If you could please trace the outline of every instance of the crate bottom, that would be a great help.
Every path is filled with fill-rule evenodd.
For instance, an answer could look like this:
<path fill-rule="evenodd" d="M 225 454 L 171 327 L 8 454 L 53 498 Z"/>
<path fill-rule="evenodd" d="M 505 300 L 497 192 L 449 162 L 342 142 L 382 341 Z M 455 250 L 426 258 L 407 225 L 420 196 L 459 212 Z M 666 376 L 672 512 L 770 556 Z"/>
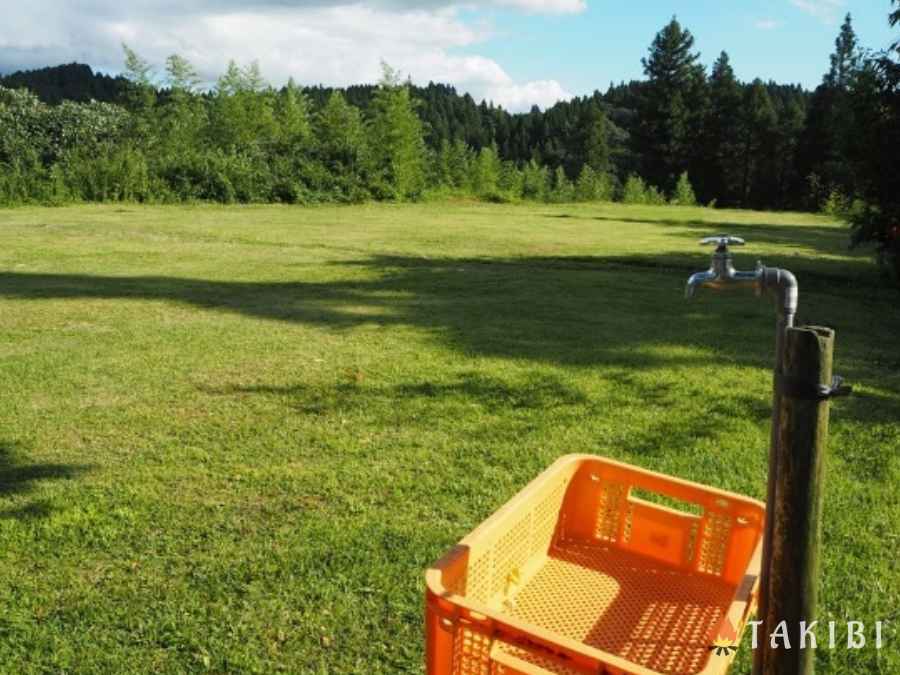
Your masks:
<path fill-rule="evenodd" d="M 540 568 L 505 602 L 501 612 L 622 658 L 655 672 L 686 674 L 700 672 L 708 662 L 711 642 L 734 597 L 735 587 L 711 576 L 671 569 L 654 560 L 609 546 L 563 544 L 552 547 Z"/>

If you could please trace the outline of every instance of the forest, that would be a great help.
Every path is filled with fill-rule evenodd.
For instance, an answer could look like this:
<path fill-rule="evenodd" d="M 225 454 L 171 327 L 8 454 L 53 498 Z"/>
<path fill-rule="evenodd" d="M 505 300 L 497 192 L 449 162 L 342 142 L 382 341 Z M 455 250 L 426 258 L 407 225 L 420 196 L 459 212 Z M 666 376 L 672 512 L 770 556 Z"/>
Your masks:
<path fill-rule="evenodd" d="M 694 47 L 694 36 L 673 17 L 655 36 L 642 62 L 645 78 L 518 115 L 439 83 L 415 86 L 385 64 L 380 84 L 332 88 L 317 86 L 270 86 L 257 64 L 231 64 L 213 87 L 204 86 L 192 64 L 175 53 L 159 71 L 125 44 L 123 76 L 110 77 L 77 63 L 0 77 L 0 205 L 102 201 L 181 202 L 187 201 L 316 203 L 422 199 L 458 195 L 500 202 L 521 200 L 699 204 L 708 206 L 826 211 L 853 223 L 853 242 L 876 241 L 883 255 L 897 261 L 900 183 L 900 44 L 876 52 L 862 48 L 847 14 L 819 86 L 812 93 L 796 85 L 737 80 L 727 53 L 722 52 L 707 71 Z M 887 17 L 893 26 L 900 22 L 900 8 Z"/>

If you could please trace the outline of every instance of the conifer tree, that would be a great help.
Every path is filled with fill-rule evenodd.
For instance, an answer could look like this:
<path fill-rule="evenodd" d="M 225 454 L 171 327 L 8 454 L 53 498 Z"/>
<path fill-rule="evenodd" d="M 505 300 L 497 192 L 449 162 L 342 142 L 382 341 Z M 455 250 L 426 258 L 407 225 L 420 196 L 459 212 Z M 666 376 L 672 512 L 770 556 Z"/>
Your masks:
<path fill-rule="evenodd" d="M 596 172 L 607 172 L 610 167 L 610 152 L 608 142 L 608 125 L 606 116 L 603 111 L 595 101 L 589 100 L 578 114 L 576 121 L 576 132 L 571 134 L 571 145 L 565 154 L 566 163 L 570 172 L 574 174 L 580 171 L 583 166 L 588 165 Z"/>
<path fill-rule="evenodd" d="M 703 66 L 698 63 L 699 54 L 693 52 L 694 38 L 690 31 L 682 28 L 675 17 L 657 34 L 649 50 L 649 56 L 641 60 L 648 80 L 639 104 L 639 119 L 634 138 L 636 148 L 642 159 L 642 175 L 652 183 L 671 190 L 680 172 L 688 169 L 697 156 L 697 146 L 705 109 L 705 76 Z"/>
<path fill-rule="evenodd" d="M 383 64 L 383 77 L 373 97 L 371 128 L 374 143 L 373 148 L 378 173 L 381 179 L 380 189 L 391 191 L 399 199 L 417 199 L 425 188 L 426 157 L 422 123 L 416 112 L 408 84 L 401 84 L 398 74 L 386 64 Z"/>
<path fill-rule="evenodd" d="M 291 77 L 286 86 L 277 96 L 274 106 L 274 112 L 279 128 L 279 139 L 284 149 L 295 152 L 306 145 L 311 136 L 311 123 L 310 102 L 304 93 L 296 84 Z"/>
<path fill-rule="evenodd" d="M 704 126 L 702 145 L 701 199 L 705 202 L 715 199 L 721 206 L 737 206 L 742 196 L 741 191 L 742 168 L 740 152 L 741 132 L 741 120 L 743 101 L 741 86 L 736 79 L 727 53 L 723 51 L 713 65 L 709 82 L 709 106 Z"/>
<path fill-rule="evenodd" d="M 575 199 L 579 201 L 584 201 L 588 202 L 597 200 L 597 174 L 590 164 L 585 164 L 582 169 L 576 181 L 575 188 Z"/>
<path fill-rule="evenodd" d="M 488 196 L 496 194 L 501 170 L 501 164 L 497 152 L 496 146 L 492 144 L 482 148 L 472 166 L 472 172 L 471 183 L 473 190 L 476 194 Z"/>
<path fill-rule="evenodd" d="M 695 206 L 697 202 L 694 190 L 692 186 L 687 172 L 685 171 L 680 175 L 675 188 L 672 199 L 673 203 L 680 206 Z"/>
<path fill-rule="evenodd" d="M 173 54 L 166 58 L 166 66 L 167 82 L 169 86 L 174 93 L 190 94 L 194 93 L 200 83 L 200 78 L 196 70 L 190 62 L 185 58 L 177 54 Z"/>
<path fill-rule="evenodd" d="M 369 168 L 369 156 L 364 125 L 360 110 L 348 103 L 340 91 L 333 91 L 320 111 L 315 116 L 313 122 L 316 154 L 325 171 L 324 180 L 343 195 L 346 200 L 357 201 L 367 196 L 365 185 Z"/>
<path fill-rule="evenodd" d="M 126 95 L 126 101 L 131 109 L 138 112 L 145 111 L 154 105 L 156 98 L 156 92 L 153 86 L 153 69 L 149 63 L 123 42 L 122 46 L 125 57 L 124 62 L 124 73 L 126 78 L 131 84 Z"/>
<path fill-rule="evenodd" d="M 774 160 L 777 117 L 772 101 L 762 81 L 757 78 L 746 91 L 744 103 L 743 120 L 743 144 L 742 153 L 743 163 L 741 197 L 742 204 L 754 207 L 764 201 L 767 193 L 773 186 L 772 164 Z"/>
<path fill-rule="evenodd" d="M 824 78 L 824 84 L 844 90 L 850 86 L 853 76 L 859 68 L 860 56 L 857 37 L 852 26 L 851 14 L 847 13 L 835 42 L 835 50 L 830 57 L 830 69 Z"/>
<path fill-rule="evenodd" d="M 835 49 L 830 58 L 830 67 L 811 99 L 798 153 L 798 170 L 801 176 L 808 177 L 814 173 L 823 186 L 823 194 L 835 190 L 848 194 L 853 191 L 854 178 L 847 159 L 851 152 L 856 125 L 853 120 L 853 108 L 849 90 L 859 70 L 860 56 L 850 14 L 847 14 L 835 42 Z M 820 204 L 810 203 L 811 208 L 817 208 Z"/>

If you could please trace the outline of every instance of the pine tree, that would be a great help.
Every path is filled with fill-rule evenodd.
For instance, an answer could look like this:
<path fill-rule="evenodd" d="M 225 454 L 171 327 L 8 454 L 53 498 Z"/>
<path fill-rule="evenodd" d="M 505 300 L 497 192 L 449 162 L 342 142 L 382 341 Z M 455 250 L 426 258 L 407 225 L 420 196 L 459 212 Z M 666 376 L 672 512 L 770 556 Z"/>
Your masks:
<path fill-rule="evenodd" d="M 200 82 L 200 78 L 196 70 L 190 62 L 185 58 L 177 54 L 171 54 L 166 60 L 167 83 L 174 93 L 179 94 L 190 94 L 195 92 Z"/>
<path fill-rule="evenodd" d="M 279 128 L 279 139 L 284 149 L 295 152 L 304 147 L 311 138 L 311 120 L 310 103 L 307 97 L 291 78 L 275 100 L 274 112 Z"/>
<path fill-rule="evenodd" d="M 426 156 L 422 122 L 415 111 L 408 84 L 400 84 L 398 74 L 387 65 L 383 63 L 383 77 L 373 97 L 371 126 L 374 156 L 380 181 L 379 190 L 391 192 L 399 199 L 417 199 L 425 188 L 426 168 Z"/>
<path fill-rule="evenodd" d="M 574 173 L 580 171 L 583 166 L 589 166 L 596 172 L 605 172 L 609 170 L 610 164 L 610 152 L 608 143 L 607 120 L 606 115 L 596 102 L 590 100 L 577 117 L 576 133 L 570 134 L 573 142 L 568 152 L 568 164 L 570 171 Z M 564 129 L 556 133 L 565 134 Z"/>
<path fill-rule="evenodd" d="M 628 177 L 623 188 L 622 197 L 622 202 L 626 204 L 642 204 L 647 203 L 648 199 L 647 192 L 647 187 L 644 181 L 640 177 L 635 174 L 628 175 Z"/>
<path fill-rule="evenodd" d="M 263 80 L 255 63 L 243 69 L 237 66 L 234 61 L 230 61 L 226 71 L 218 80 L 209 110 L 210 114 L 210 133 L 221 146 L 237 151 L 255 151 L 272 143 L 278 137 L 278 124 L 275 118 L 274 105 L 275 101 L 271 91 L 262 91 L 260 87 Z"/>
<path fill-rule="evenodd" d="M 722 206 L 735 206 L 740 202 L 742 170 L 740 154 L 741 130 L 741 121 L 743 98 L 741 87 L 736 79 L 727 54 L 723 50 L 713 66 L 709 82 L 709 105 L 702 140 L 703 157 L 701 179 L 701 198 L 705 203 L 714 199 Z"/>
<path fill-rule="evenodd" d="M 125 97 L 130 108 L 136 112 L 145 111 L 152 107 L 156 100 L 156 91 L 153 85 L 153 71 L 152 66 L 124 43 L 121 43 L 125 57 L 124 62 L 124 73 L 126 78 L 131 84 Z"/>
<path fill-rule="evenodd" d="M 470 188 L 469 180 L 470 178 L 470 166 L 474 159 L 472 151 L 462 139 L 456 139 L 451 145 L 450 152 L 448 156 L 448 165 L 451 182 L 452 187 L 465 190 Z"/>
<path fill-rule="evenodd" d="M 364 126 L 361 111 L 348 103 L 340 91 L 333 91 L 320 111 L 313 117 L 314 145 L 317 157 L 324 169 L 324 179 L 347 200 L 358 201 L 368 196 L 365 186 L 368 169 L 368 151 Z"/>
<path fill-rule="evenodd" d="M 849 90 L 859 71 L 860 60 L 856 37 L 852 27 L 851 16 L 847 14 L 835 42 L 835 50 L 830 59 L 830 70 L 824 75 L 822 84 L 815 91 L 810 102 L 805 126 L 798 151 L 798 174 L 808 178 L 810 174 L 816 174 L 826 193 L 836 190 L 849 195 L 854 189 L 854 177 L 848 166 L 848 157 L 852 152 L 856 127 L 853 118 L 853 107 Z M 818 204 L 808 204 L 817 209 Z"/>
<path fill-rule="evenodd" d="M 532 159 L 527 163 L 523 169 L 523 195 L 526 199 L 541 200 L 545 199 L 548 193 L 549 174 L 546 166 L 539 164 L 536 160 Z"/>
<path fill-rule="evenodd" d="M 673 203 L 680 206 L 695 206 L 697 202 L 694 190 L 692 186 L 687 172 L 685 171 L 680 175 L 675 188 L 672 199 Z"/>
<path fill-rule="evenodd" d="M 501 168 L 500 162 L 495 145 L 490 145 L 482 148 L 472 166 L 472 172 L 471 183 L 473 191 L 477 194 L 483 196 L 496 195 Z"/>
<path fill-rule="evenodd" d="M 747 90 L 745 96 L 743 116 L 743 145 L 742 152 L 743 162 L 741 198 L 743 205 L 755 208 L 764 203 L 773 186 L 773 173 L 772 169 L 776 151 L 775 140 L 777 117 L 770 97 L 762 81 L 757 78 Z"/>
<path fill-rule="evenodd" d="M 551 201 L 561 203 L 569 202 L 573 201 L 575 194 L 574 186 L 567 176 L 562 166 L 558 166 L 553 173 L 553 183 L 551 193 Z"/>
<path fill-rule="evenodd" d="M 775 179 L 777 189 L 766 203 L 767 208 L 773 206 L 780 209 L 802 207 L 802 195 L 804 191 L 802 178 L 796 170 L 796 164 L 799 139 L 803 131 L 806 113 L 802 98 L 792 98 L 786 102 L 778 117 Z"/>
<path fill-rule="evenodd" d="M 515 199 L 521 198 L 523 193 L 524 181 L 523 172 L 511 161 L 502 161 L 500 176 L 498 182 L 498 187 L 505 197 Z"/>
<path fill-rule="evenodd" d="M 158 120 L 165 143 L 172 151 L 181 152 L 186 148 L 193 147 L 205 121 L 203 104 L 195 95 L 200 79 L 192 64 L 185 58 L 177 54 L 172 54 L 166 60 L 166 81 L 169 87 L 169 97 L 161 99 L 164 104 L 158 115 Z"/>
<path fill-rule="evenodd" d="M 854 74 L 859 70 L 860 56 L 857 37 L 852 26 L 851 14 L 847 13 L 835 42 L 835 50 L 830 57 L 830 69 L 824 78 L 824 84 L 844 90 L 850 86 Z"/>
<path fill-rule="evenodd" d="M 441 139 L 440 144 L 433 157 L 433 161 L 430 179 L 430 184 L 435 187 L 444 187 L 448 188 L 453 187 L 452 173 L 451 169 L 452 151 L 452 147 L 450 141 L 445 137 Z"/>
<path fill-rule="evenodd" d="M 869 58 L 851 85 L 851 97 L 857 136 L 850 159 L 857 182 L 858 193 L 865 201 L 867 207 L 852 217 L 852 241 L 854 245 L 869 242 L 876 243 L 879 261 L 892 271 L 895 281 L 900 285 L 900 182 L 900 39 L 885 52 Z M 897 8 L 888 17 L 892 27 L 900 23 L 900 0 L 893 0 Z"/>
<path fill-rule="evenodd" d="M 575 200 L 582 201 L 588 202 L 597 200 L 597 174 L 590 164 L 585 164 L 582 168 L 575 185 Z"/>
<path fill-rule="evenodd" d="M 688 169 L 697 156 L 697 143 L 705 108 L 705 76 L 703 67 L 698 63 L 699 55 L 692 52 L 694 39 L 689 30 L 683 29 L 675 17 L 657 34 L 649 50 L 650 54 L 642 62 L 648 81 L 638 109 L 639 121 L 634 138 L 636 149 L 642 160 L 643 174 L 652 183 L 671 189 L 679 173 Z"/>

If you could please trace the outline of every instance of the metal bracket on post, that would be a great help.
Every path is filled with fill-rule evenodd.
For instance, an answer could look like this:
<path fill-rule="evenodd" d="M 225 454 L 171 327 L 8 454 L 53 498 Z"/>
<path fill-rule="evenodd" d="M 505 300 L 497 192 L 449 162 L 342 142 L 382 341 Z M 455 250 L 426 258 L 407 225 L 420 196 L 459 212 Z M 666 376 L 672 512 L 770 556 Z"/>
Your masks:
<path fill-rule="evenodd" d="M 847 396 L 852 392 L 852 386 L 844 384 L 843 378 L 837 375 L 833 376 L 830 385 L 817 384 L 813 385 L 803 380 L 780 373 L 776 377 L 776 385 L 779 395 L 795 399 L 815 401 L 821 401 L 833 398 Z"/>

